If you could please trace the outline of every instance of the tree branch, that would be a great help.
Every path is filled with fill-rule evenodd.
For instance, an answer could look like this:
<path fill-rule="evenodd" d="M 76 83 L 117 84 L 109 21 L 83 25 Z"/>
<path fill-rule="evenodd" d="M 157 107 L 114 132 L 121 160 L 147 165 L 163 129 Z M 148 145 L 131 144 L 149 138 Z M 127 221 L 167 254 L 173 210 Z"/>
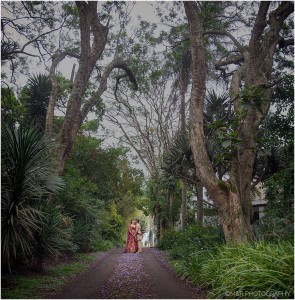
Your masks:
<path fill-rule="evenodd" d="M 272 26 L 273 26 L 277 23 L 282 24 L 285 19 L 294 11 L 294 2 L 288 1 L 283 1 L 276 10 L 272 11 L 270 14 L 268 23 Z"/>
<path fill-rule="evenodd" d="M 236 46 L 240 53 L 243 53 L 244 51 L 243 45 L 231 34 L 229 32 L 222 30 L 211 30 L 209 31 L 205 31 L 204 30 L 203 35 L 221 35 L 228 36 L 233 42 Z"/>
<path fill-rule="evenodd" d="M 287 39 L 281 38 L 278 44 L 280 49 L 288 46 L 294 46 L 294 38 Z"/>
<path fill-rule="evenodd" d="M 52 56 L 52 64 L 50 70 L 50 76 L 52 87 L 52 88 L 48 104 L 46 119 L 45 131 L 50 137 L 52 133 L 53 121 L 55 104 L 57 100 L 58 94 L 58 82 L 55 73 L 56 68 L 59 63 L 65 58 L 66 54 L 64 52 L 62 53 L 57 53 Z"/>
<path fill-rule="evenodd" d="M 41 61 L 41 59 L 39 55 L 35 55 L 24 51 L 19 50 L 15 50 L 17 51 L 13 51 L 13 52 L 9 54 L 22 54 L 27 55 L 33 57 L 38 57 Z"/>
<path fill-rule="evenodd" d="M 259 8 L 253 28 L 249 45 L 249 49 L 251 57 L 256 58 L 259 52 L 261 38 L 264 30 L 267 24 L 266 19 L 266 18 L 270 4 L 270 1 L 264 1 L 260 2 Z"/>
<path fill-rule="evenodd" d="M 40 35 L 32 40 L 31 40 L 24 44 L 22 48 L 19 50 L 22 51 L 30 44 L 38 40 L 43 36 L 51 33 L 55 31 L 60 29 L 62 27 L 58 27 L 58 28 L 52 30 L 44 33 Z"/>
<path fill-rule="evenodd" d="M 84 106 L 81 113 L 82 121 L 83 121 L 86 116 L 93 106 L 94 106 L 101 96 L 106 89 L 107 81 L 109 76 L 113 69 L 117 68 L 122 69 L 125 71 L 128 76 L 130 80 L 134 85 L 137 91 L 138 87 L 136 79 L 132 71 L 129 67 L 127 63 L 127 61 L 119 60 L 115 60 L 109 64 L 105 69 L 101 77 L 100 81 L 100 85 L 96 92 L 94 94 Z"/>
<path fill-rule="evenodd" d="M 244 57 L 240 54 L 241 55 L 237 55 L 229 56 L 226 60 L 220 61 L 215 63 L 215 68 L 217 69 L 223 66 L 225 66 L 231 64 L 238 64 L 242 62 L 244 62 Z"/>
<path fill-rule="evenodd" d="M 151 175 L 153 171 L 152 169 L 153 169 L 142 155 L 141 152 L 135 145 L 122 125 L 115 117 L 108 115 L 106 116 L 108 117 L 110 122 L 114 124 L 120 128 L 129 145 L 135 150 L 138 155 L 140 159 L 146 167 L 148 171 L 149 171 Z"/>

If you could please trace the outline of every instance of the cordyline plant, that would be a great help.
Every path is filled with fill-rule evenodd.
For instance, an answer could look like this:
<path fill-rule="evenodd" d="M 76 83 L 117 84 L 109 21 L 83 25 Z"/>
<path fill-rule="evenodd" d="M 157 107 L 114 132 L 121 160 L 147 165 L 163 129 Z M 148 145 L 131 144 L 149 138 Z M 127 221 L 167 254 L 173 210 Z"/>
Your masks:
<path fill-rule="evenodd" d="M 55 173 L 54 165 L 49 155 L 50 142 L 37 129 L 20 126 L 17 130 L 12 130 L 3 126 L 1 135 L 2 141 L 1 170 L 2 187 L 1 194 L 1 247 L 2 265 L 4 269 L 11 269 L 13 262 L 17 259 L 32 256 L 34 253 L 34 246 L 36 233 L 40 232 L 44 223 L 43 215 L 38 207 L 46 198 L 50 193 L 54 193 L 63 187 L 63 181 Z"/>

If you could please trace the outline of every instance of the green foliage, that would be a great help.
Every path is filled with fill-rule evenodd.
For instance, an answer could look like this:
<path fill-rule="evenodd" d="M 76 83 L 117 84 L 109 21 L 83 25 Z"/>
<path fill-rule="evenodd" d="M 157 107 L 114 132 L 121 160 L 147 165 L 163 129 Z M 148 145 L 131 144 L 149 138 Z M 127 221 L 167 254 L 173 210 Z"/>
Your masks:
<path fill-rule="evenodd" d="M 44 130 L 45 126 L 47 109 L 48 103 L 50 97 L 51 91 L 51 82 L 49 76 L 42 74 L 37 75 L 29 76 L 28 83 L 22 90 L 20 99 L 21 103 L 25 106 L 26 110 L 25 121 L 42 130 Z"/>
<path fill-rule="evenodd" d="M 79 251 L 89 251 L 89 244 L 91 240 L 91 234 L 92 230 L 98 221 L 98 217 L 99 207 L 103 204 L 95 196 L 97 189 L 94 183 L 88 181 L 86 177 L 80 177 L 76 170 L 72 169 L 63 175 L 67 186 L 57 195 L 57 199 L 61 206 L 63 211 L 65 211 L 71 219 L 71 225 L 73 237 L 73 241 L 77 246 Z"/>
<path fill-rule="evenodd" d="M 254 230 L 257 240 L 273 241 L 284 240 L 289 240 L 294 241 L 294 223 L 292 218 L 291 220 L 287 217 L 279 217 L 268 213 L 260 219 L 254 223 Z"/>
<path fill-rule="evenodd" d="M 176 178 L 180 179 L 184 179 L 189 182 L 196 183 L 197 181 L 195 173 L 195 167 L 193 159 L 192 151 L 189 142 L 188 133 L 184 133 L 180 132 L 175 138 L 173 145 L 163 154 L 162 161 L 161 169 L 164 171 L 163 176 L 170 179 L 171 184 L 175 183 Z"/>
<path fill-rule="evenodd" d="M 78 248 L 73 244 L 72 237 L 71 228 L 67 224 L 68 216 L 62 215 L 60 207 L 55 205 L 49 204 L 42 204 L 38 209 L 44 217 L 42 226 L 39 232 L 35 233 L 34 240 L 32 245 L 34 250 L 31 259 L 31 268 L 38 271 L 42 271 L 42 262 L 44 258 L 48 257 L 55 258 L 65 253 L 71 254 L 75 252 Z M 41 261 L 41 265 L 37 266 Z"/>
<path fill-rule="evenodd" d="M 85 220 L 78 219 L 74 221 L 73 228 L 73 235 L 74 243 L 76 244 L 79 251 L 89 251 L 89 244 L 91 240 L 90 238 L 91 234 L 91 228 L 92 226 L 87 222 L 85 222 Z"/>
<path fill-rule="evenodd" d="M 90 245 L 91 252 L 92 251 L 107 251 L 111 250 L 114 246 L 114 244 L 113 242 L 108 240 L 104 240 L 100 238 L 96 238 L 98 239 L 92 241 Z"/>
<path fill-rule="evenodd" d="M 76 140 L 72 151 L 69 158 L 66 163 L 63 176 L 67 186 L 58 194 L 57 199 L 62 209 L 71 219 L 71 224 L 73 240 L 79 251 L 104 251 L 112 248 L 114 244 L 121 243 L 124 221 L 132 215 L 135 209 L 139 204 L 134 200 L 141 195 L 142 172 L 131 168 L 126 157 L 126 150 L 121 148 L 113 148 L 103 149 L 101 145 L 102 141 L 92 137 L 87 137 L 81 134 Z"/>
<path fill-rule="evenodd" d="M 170 254 L 171 254 L 173 258 L 182 259 L 191 253 L 195 252 L 199 250 L 215 248 L 218 245 L 222 244 L 224 241 L 223 237 L 219 229 L 212 227 L 206 227 L 194 225 L 187 228 L 183 231 L 179 231 L 173 230 L 166 231 L 164 237 L 160 240 L 158 244 L 158 248 L 165 250 L 171 250 Z"/>
<path fill-rule="evenodd" d="M 11 130 L 6 127 L 2 127 L 2 155 L 1 159 L 2 167 L 1 171 L 2 183 L 2 197 L 1 201 L 2 207 L 2 238 L 1 242 L 2 248 L 2 261 L 9 269 L 16 257 L 32 255 L 35 234 L 41 230 L 44 216 L 41 211 L 37 209 L 37 204 L 41 203 L 49 193 L 55 193 L 63 187 L 63 181 L 54 174 L 54 165 L 49 155 L 49 151 L 51 144 L 42 134 L 34 129 L 26 128 L 22 125 L 16 130 Z"/>
<path fill-rule="evenodd" d="M 100 213 L 100 217 L 103 225 L 101 228 L 101 235 L 103 239 L 111 241 L 116 241 L 120 240 L 121 236 L 121 228 L 123 224 L 122 216 L 117 213 L 117 211 L 115 203 L 111 203 L 109 206 L 108 210 L 101 211 Z"/>
<path fill-rule="evenodd" d="M 196 232 L 194 236 L 188 231 L 186 235 L 181 232 L 167 232 L 159 246 L 162 249 L 168 250 L 171 265 L 179 277 L 187 279 L 193 283 L 208 288 L 210 298 L 268 298 L 273 295 L 277 298 L 293 298 L 294 291 L 293 284 L 294 262 L 294 252 L 293 243 L 288 242 L 270 243 L 261 242 L 254 245 L 247 244 L 229 245 L 222 244 L 221 240 L 215 240 L 212 232 L 216 234 L 216 229 L 196 228 L 191 228 L 191 232 Z"/>
<path fill-rule="evenodd" d="M 94 183 L 97 190 L 95 194 L 96 198 L 106 202 L 120 198 L 121 198 L 130 190 L 137 194 L 141 192 L 142 173 L 130 167 L 129 163 L 126 157 L 126 150 L 122 148 L 111 148 L 103 149 L 101 145 L 102 141 L 92 137 L 87 137 L 83 135 L 77 136 L 77 138 L 67 163 L 65 173 L 67 173 L 70 166 L 76 172 L 77 176 L 85 176 L 85 179 L 90 183 Z"/>
<path fill-rule="evenodd" d="M 17 100 L 15 95 L 12 89 L 8 87 L 2 87 L 1 90 L 1 120 L 2 126 L 5 124 L 11 127 L 15 126 L 16 122 L 20 122 L 21 119 L 25 112 L 25 107 Z"/>
<path fill-rule="evenodd" d="M 212 287 L 210 295 L 215 298 L 222 298 L 226 297 L 235 298 L 267 298 L 271 296 L 271 292 L 278 293 L 273 295 L 277 298 L 293 298 L 294 292 L 293 286 L 294 260 L 294 249 L 292 244 L 287 242 L 282 242 L 277 244 L 259 243 L 253 246 L 248 244 L 242 244 L 234 246 L 224 246 L 220 248 L 217 254 L 212 259 L 208 259 L 198 272 L 201 272 L 203 280 L 207 285 Z M 288 294 L 279 294 L 287 291 Z"/>
<path fill-rule="evenodd" d="M 254 85 L 251 86 L 243 88 L 237 97 L 241 102 L 242 106 L 242 108 L 246 110 L 250 108 L 250 107 L 254 107 L 256 109 L 262 114 L 263 114 L 263 112 L 262 108 L 263 104 L 266 100 L 264 98 L 265 89 L 262 87 Z"/>
<path fill-rule="evenodd" d="M 169 218 L 171 218 L 173 223 L 177 221 L 179 217 L 179 211 L 181 204 L 181 186 L 179 181 L 172 177 L 161 176 L 155 173 L 147 182 L 146 195 L 149 200 L 146 204 L 148 205 L 147 210 L 149 214 L 153 213 L 156 217 L 158 221 L 158 225 L 161 221 L 164 228 L 167 228 L 167 223 Z M 173 201 L 171 211 L 172 215 L 170 216 L 169 208 L 167 204 L 168 192 L 173 192 Z"/>
<path fill-rule="evenodd" d="M 294 130 L 294 126 L 293 122 L 294 118 L 294 75 L 284 75 L 281 80 L 274 92 L 272 100 L 275 110 L 271 110 L 261 126 L 261 135 L 266 139 L 277 142 L 281 145 L 287 145 L 293 143 L 294 135 L 293 137 Z"/>
<path fill-rule="evenodd" d="M 191 251 L 186 253 L 181 257 L 170 257 L 175 260 L 171 261 L 172 266 L 175 271 L 177 275 L 183 279 L 187 279 L 194 284 L 197 284 L 201 286 L 205 286 L 203 275 L 201 272 L 202 267 L 211 259 L 213 259 L 217 249 L 212 248 L 210 249 L 199 250 Z M 190 250 L 192 249 L 187 249 Z"/>
<path fill-rule="evenodd" d="M 265 181 L 264 186 L 266 190 L 266 198 L 268 202 L 266 209 L 266 215 L 259 220 L 253 225 L 257 236 L 259 239 L 272 241 L 277 240 L 294 240 L 294 171 L 293 158 L 290 158 L 289 167 L 275 174 L 269 179 Z"/>
<path fill-rule="evenodd" d="M 38 276 L 34 275 L 10 275 L 4 278 L 1 289 L 1 294 L 2 298 L 7 299 L 45 299 L 49 297 L 54 292 L 58 289 L 70 282 L 72 279 L 88 267 L 90 263 L 95 260 L 95 256 L 82 254 L 78 254 L 74 256 L 80 261 L 75 261 L 66 265 L 62 264 L 47 270 L 46 275 L 43 274 Z"/>

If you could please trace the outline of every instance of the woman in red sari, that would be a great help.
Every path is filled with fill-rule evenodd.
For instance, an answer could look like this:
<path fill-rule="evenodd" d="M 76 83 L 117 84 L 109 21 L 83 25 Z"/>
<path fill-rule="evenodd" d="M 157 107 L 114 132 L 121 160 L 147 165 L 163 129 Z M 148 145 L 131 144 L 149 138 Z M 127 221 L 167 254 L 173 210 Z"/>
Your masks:
<path fill-rule="evenodd" d="M 135 220 L 131 220 L 131 223 L 130 223 L 128 232 L 127 237 L 125 251 L 123 252 L 128 253 L 134 253 L 138 251 L 138 244 L 136 238 L 136 231 Z"/>

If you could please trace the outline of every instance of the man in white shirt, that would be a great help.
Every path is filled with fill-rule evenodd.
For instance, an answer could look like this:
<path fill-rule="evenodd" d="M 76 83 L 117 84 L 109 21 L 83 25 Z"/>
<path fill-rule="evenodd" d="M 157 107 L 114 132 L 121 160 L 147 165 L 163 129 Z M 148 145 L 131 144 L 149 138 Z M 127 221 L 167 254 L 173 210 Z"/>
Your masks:
<path fill-rule="evenodd" d="M 138 243 L 138 251 L 140 254 L 142 250 L 141 241 L 142 241 L 142 237 L 141 226 L 138 219 L 136 219 L 136 225 L 135 223 L 136 228 L 135 226 L 136 230 L 136 239 Z"/>

